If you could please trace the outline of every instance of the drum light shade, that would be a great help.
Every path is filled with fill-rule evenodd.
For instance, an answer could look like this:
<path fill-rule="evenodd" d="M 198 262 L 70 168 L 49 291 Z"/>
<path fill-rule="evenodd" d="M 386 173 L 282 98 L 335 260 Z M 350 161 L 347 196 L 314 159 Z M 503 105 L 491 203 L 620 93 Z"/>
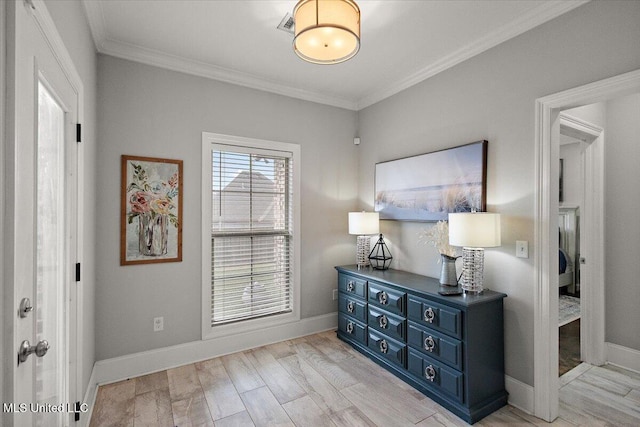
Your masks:
<path fill-rule="evenodd" d="M 354 0 L 300 0 L 295 7 L 293 13 L 295 25 L 294 50 L 299 57 L 306 61 L 318 64 L 335 64 L 346 61 L 356 55 L 360 47 L 360 10 Z"/>
<path fill-rule="evenodd" d="M 497 247 L 501 245 L 500 219 L 500 214 L 492 213 L 479 213 L 453 213 L 449 214 L 449 244 L 455 246 L 480 248 Z"/>
<path fill-rule="evenodd" d="M 348 219 L 349 217 L 349 234 L 354 235 L 371 235 L 379 233 L 379 212 L 349 212 Z"/>

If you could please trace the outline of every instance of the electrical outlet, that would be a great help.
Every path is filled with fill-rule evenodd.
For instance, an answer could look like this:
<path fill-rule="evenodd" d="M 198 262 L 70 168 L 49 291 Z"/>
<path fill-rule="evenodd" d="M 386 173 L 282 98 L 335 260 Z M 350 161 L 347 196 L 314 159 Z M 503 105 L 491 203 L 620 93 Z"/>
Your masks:
<path fill-rule="evenodd" d="M 529 258 L 528 247 L 528 241 L 516 241 L 516 257 L 521 258 Z"/>
<path fill-rule="evenodd" d="M 162 317 L 155 317 L 154 320 L 153 324 L 154 326 L 154 332 L 163 331 L 164 329 L 164 318 Z"/>
<path fill-rule="evenodd" d="M 332 292 L 332 298 L 333 300 L 337 300 L 338 298 L 338 289 L 333 289 Z"/>

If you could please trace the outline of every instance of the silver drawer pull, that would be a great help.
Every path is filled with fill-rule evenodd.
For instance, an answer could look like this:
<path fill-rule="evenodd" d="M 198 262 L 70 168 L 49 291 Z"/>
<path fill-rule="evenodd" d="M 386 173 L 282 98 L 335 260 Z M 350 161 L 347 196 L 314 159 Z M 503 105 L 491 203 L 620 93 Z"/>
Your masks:
<path fill-rule="evenodd" d="M 353 292 L 354 290 L 354 281 L 348 281 L 347 286 L 347 288 L 346 288 L 348 292 Z"/>
<path fill-rule="evenodd" d="M 353 322 L 348 322 L 346 326 L 346 332 L 350 334 L 354 333 L 353 332 L 354 326 Z"/>
<path fill-rule="evenodd" d="M 386 340 L 382 340 L 379 344 L 380 351 L 385 354 L 388 352 L 388 342 L 387 344 Z"/>
<path fill-rule="evenodd" d="M 385 305 L 388 303 L 388 296 L 386 292 L 383 291 L 378 294 L 378 300 L 380 304 Z"/>
<path fill-rule="evenodd" d="M 435 348 L 435 341 L 432 336 L 428 336 L 424 341 L 424 346 L 425 350 L 430 351 L 428 352 L 433 352 Z"/>
<path fill-rule="evenodd" d="M 430 365 L 425 368 L 425 375 L 426 379 L 432 382 L 434 382 L 436 375 L 436 371 L 432 365 Z"/>
<path fill-rule="evenodd" d="M 430 307 L 424 312 L 424 320 L 429 323 L 433 323 L 433 322 L 435 318 L 435 314 L 434 310 Z"/>
<path fill-rule="evenodd" d="M 353 313 L 355 308 L 355 305 L 353 301 L 349 301 L 347 305 L 347 309 L 349 313 Z"/>
<path fill-rule="evenodd" d="M 379 317 L 379 325 L 382 329 L 386 329 L 388 325 L 388 320 L 386 316 L 385 315 L 381 315 L 383 316 Z"/>

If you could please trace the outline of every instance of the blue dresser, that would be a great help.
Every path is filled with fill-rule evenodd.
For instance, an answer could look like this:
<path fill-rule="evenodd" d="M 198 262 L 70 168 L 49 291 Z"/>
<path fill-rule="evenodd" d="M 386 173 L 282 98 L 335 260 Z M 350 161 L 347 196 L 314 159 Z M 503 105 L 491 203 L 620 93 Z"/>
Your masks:
<path fill-rule="evenodd" d="M 474 423 L 507 403 L 507 393 L 504 386 L 504 355 L 503 300 L 507 295 L 487 290 L 479 295 L 439 296 L 440 285 L 437 279 L 398 270 L 359 270 L 354 266 L 338 266 L 339 309 L 338 336 L 371 359 L 469 423 Z"/>

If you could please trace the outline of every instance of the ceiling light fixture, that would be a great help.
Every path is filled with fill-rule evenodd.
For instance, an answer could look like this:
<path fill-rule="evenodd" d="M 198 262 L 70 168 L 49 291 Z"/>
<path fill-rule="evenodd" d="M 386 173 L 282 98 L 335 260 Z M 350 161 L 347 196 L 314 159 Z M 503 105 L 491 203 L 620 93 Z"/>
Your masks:
<path fill-rule="evenodd" d="M 300 0 L 295 7 L 293 13 L 295 24 L 294 51 L 302 59 L 309 62 L 319 64 L 335 64 L 346 61 L 356 55 L 360 47 L 360 10 L 354 0 Z"/>

